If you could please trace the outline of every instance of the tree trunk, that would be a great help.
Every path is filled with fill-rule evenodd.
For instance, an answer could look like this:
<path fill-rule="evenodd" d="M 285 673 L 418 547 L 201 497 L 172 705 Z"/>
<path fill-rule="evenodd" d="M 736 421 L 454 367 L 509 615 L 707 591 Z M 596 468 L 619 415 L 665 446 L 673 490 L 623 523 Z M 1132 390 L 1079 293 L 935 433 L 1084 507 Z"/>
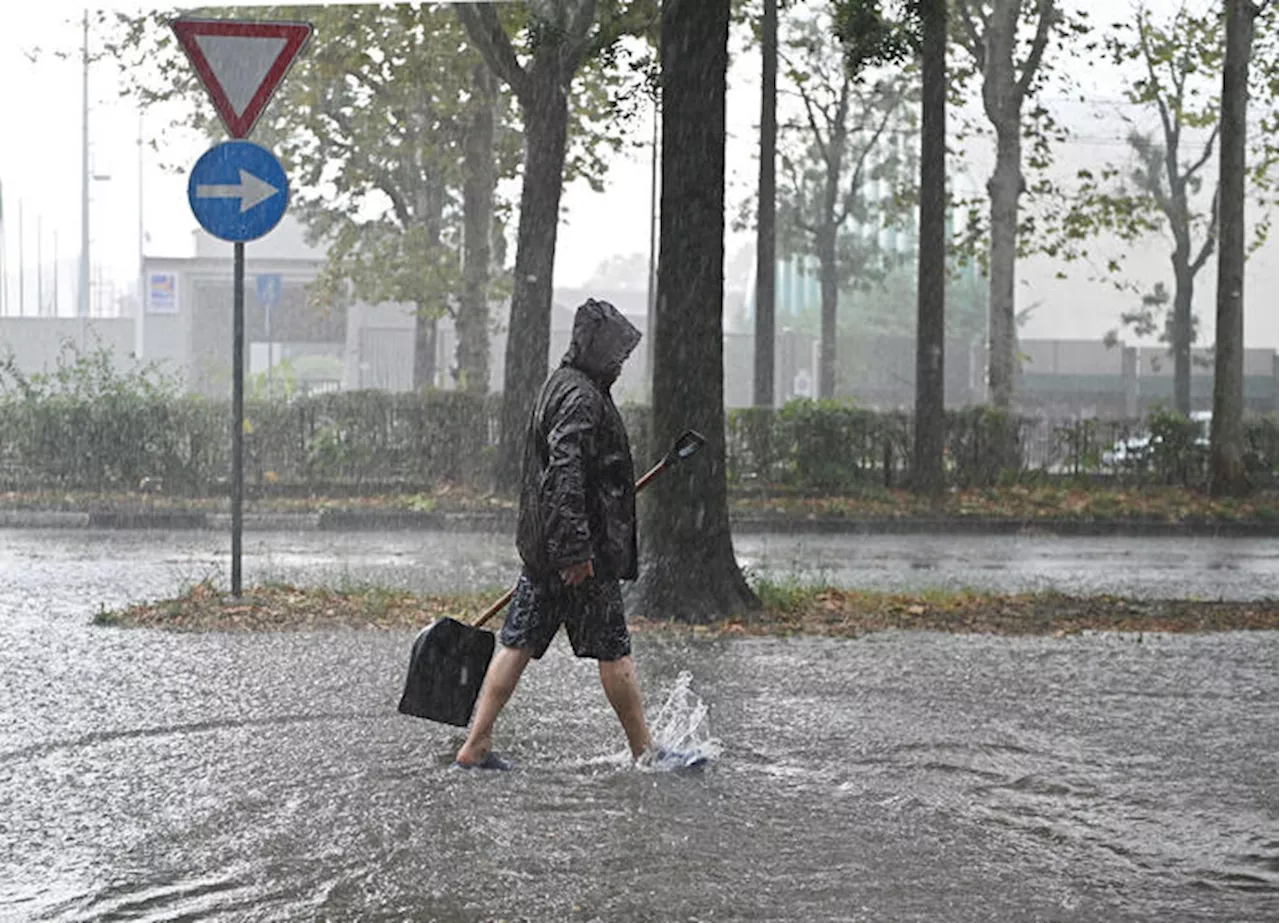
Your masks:
<path fill-rule="evenodd" d="M 436 367 L 436 351 L 438 319 L 435 312 L 435 306 L 419 302 L 415 305 L 413 385 L 415 392 L 435 387 Z"/>
<path fill-rule="evenodd" d="M 517 250 L 505 362 L 500 441 L 495 473 L 496 488 L 503 493 L 518 489 L 523 442 L 527 419 L 547 374 L 555 251 L 566 148 L 568 113 L 567 100 L 556 71 L 551 67 L 539 68 L 536 63 L 529 73 L 532 86 L 529 104 L 523 104 L 525 151 Z"/>
<path fill-rule="evenodd" d="M 1218 259 L 1215 366 L 1211 431 L 1210 490 L 1216 495 L 1242 495 L 1249 490 L 1244 467 L 1243 395 L 1243 319 L 1245 203 L 1244 183 L 1247 130 L 1247 78 L 1254 28 L 1250 0 L 1226 0 L 1226 41 L 1221 102 Z"/>
<path fill-rule="evenodd" d="M 837 356 L 837 321 L 838 287 L 836 247 L 837 229 L 832 220 L 827 220 L 820 226 L 817 238 L 821 301 L 821 316 L 818 397 L 822 399 L 832 399 L 835 395 Z"/>
<path fill-rule="evenodd" d="M 990 203 L 988 401 L 996 407 L 1007 411 L 1012 407 L 1016 369 L 1016 338 L 1015 273 L 1019 198 L 1025 186 L 1021 171 L 1021 101 L 1014 61 L 1020 6 L 1019 0 L 997 0 L 987 21 L 983 94 L 984 108 L 996 134 L 996 163 L 987 185 Z"/>
<path fill-rule="evenodd" d="M 436 387 L 437 361 L 436 352 L 438 319 L 443 310 L 438 303 L 429 303 L 421 294 L 415 305 L 413 385 L 415 391 Z M 422 258 L 429 264 L 436 260 L 442 227 L 445 190 L 443 179 L 438 176 L 424 178 L 417 207 L 426 230 L 426 248 Z"/>
<path fill-rule="evenodd" d="M 946 240 L 945 217 L 946 91 L 947 0 L 921 0 L 920 7 L 923 34 L 920 210 L 919 217 L 918 306 L 915 423 L 912 487 L 915 491 L 938 498 L 946 487 L 942 460 L 946 433 L 944 394 L 944 363 Z"/>
<path fill-rule="evenodd" d="M 754 403 L 761 407 L 774 407 L 774 397 L 776 234 L 776 83 L 778 48 L 777 0 L 763 0 L 762 35 L 762 83 L 758 198 L 755 351 Z"/>
<path fill-rule="evenodd" d="M 989 284 L 989 400 L 995 407 L 1006 411 L 1012 408 L 1016 370 L 1016 326 L 1015 275 L 1019 197 L 1022 191 L 1020 124 L 1016 121 L 1011 125 L 997 127 L 997 154 L 996 165 L 988 185 L 991 224 Z"/>
<path fill-rule="evenodd" d="M 1175 288 L 1171 333 L 1174 368 L 1175 409 L 1184 416 L 1191 413 L 1191 368 L 1192 306 L 1194 278 L 1187 263 L 1186 254 L 1179 248 L 1174 258 Z"/>
<path fill-rule="evenodd" d="M 702 623 L 759 605 L 737 565 L 730 534 L 725 471 L 723 372 L 723 298 L 725 110 L 729 0 L 666 0 L 662 7 L 661 46 L 662 149 L 661 218 L 658 292 L 654 331 L 653 444 L 662 448 L 690 426 L 709 438 L 703 451 L 659 480 L 642 500 L 643 569 L 634 593 L 637 615 Z"/>
<path fill-rule="evenodd" d="M 495 138 L 495 95 L 494 78 L 482 61 L 473 66 L 473 94 L 464 155 L 464 241 L 463 290 L 457 317 L 457 383 L 460 390 L 483 396 L 489 392 L 489 322 L 488 285 L 491 262 L 490 236 L 493 223 L 496 171 L 494 150 Z"/>

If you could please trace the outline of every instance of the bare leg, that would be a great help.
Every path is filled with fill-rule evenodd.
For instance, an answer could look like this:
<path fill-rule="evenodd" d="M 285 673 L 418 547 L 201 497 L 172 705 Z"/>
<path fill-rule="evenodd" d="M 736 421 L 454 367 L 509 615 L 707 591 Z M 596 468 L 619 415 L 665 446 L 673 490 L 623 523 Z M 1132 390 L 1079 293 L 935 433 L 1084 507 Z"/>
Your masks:
<path fill-rule="evenodd" d="M 529 650 L 501 646 L 489 666 L 478 700 L 475 713 L 467 739 L 456 755 L 456 761 L 468 765 L 481 762 L 490 751 L 493 730 L 496 719 L 514 691 L 523 672 L 532 656 Z"/>
<path fill-rule="evenodd" d="M 649 729 L 645 718 L 636 669 L 632 656 L 628 655 L 615 661 L 599 661 L 599 670 L 601 681 L 608 699 L 623 726 L 633 758 L 638 758 L 652 743 Z"/>

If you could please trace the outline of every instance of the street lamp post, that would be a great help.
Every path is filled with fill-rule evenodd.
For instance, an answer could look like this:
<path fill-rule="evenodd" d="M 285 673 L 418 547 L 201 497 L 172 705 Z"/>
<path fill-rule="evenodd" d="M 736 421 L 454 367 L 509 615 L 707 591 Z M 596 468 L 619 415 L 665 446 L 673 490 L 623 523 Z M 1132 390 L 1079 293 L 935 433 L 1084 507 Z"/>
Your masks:
<path fill-rule="evenodd" d="M 138 200 L 137 205 L 138 292 L 134 328 L 134 354 L 136 360 L 141 360 L 144 354 L 145 344 L 144 328 L 146 308 L 146 281 L 144 245 L 145 244 L 143 183 L 144 179 L 144 154 L 143 113 L 139 108 L 138 117 L 138 131 L 137 144 L 138 148 L 137 167 Z"/>
<path fill-rule="evenodd" d="M 87 320 L 90 304 L 89 199 L 89 108 L 88 85 L 89 65 L 88 42 L 88 11 L 86 7 L 82 15 L 82 130 L 80 183 L 81 187 L 81 244 L 78 276 L 79 280 L 77 295 L 77 313 L 80 319 L 80 347 L 82 351 L 86 348 L 87 330 Z"/>
<path fill-rule="evenodd" d="M 657 247 L 657 224 L 656 219 L 658 192 L 659 138 L 660 112 L 658 103 L 655 98 L 654 107 L 651 155 L 651 191 L 649 215 L 649 250 L 647 295 L 645 377 L 647 398 L 652 404 L 652 392 L 654 369 L 654 354 L 655 320 L 657 289 L 656 269 Z"/>

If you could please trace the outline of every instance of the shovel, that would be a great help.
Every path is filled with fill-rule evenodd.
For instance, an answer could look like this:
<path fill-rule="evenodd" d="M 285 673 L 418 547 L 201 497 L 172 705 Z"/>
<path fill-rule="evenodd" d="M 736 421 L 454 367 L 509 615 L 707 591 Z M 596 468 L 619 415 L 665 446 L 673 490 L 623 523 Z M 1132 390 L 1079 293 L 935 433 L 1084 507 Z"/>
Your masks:
<path fill-rule="evenodd" d="M 398 709 L 401 713 L 462 727 L 468 724 L 495 646 L 495 635 L 480 628 L 509 603 L 515 592 L 514 586 L 469 625 L 446 616 L 420 631 L 413 644 L 408 672 Z M 638 493 L 667 468 L 693 455 L 705 444 L 705 437 L 690 429 L 680 436 L 661 460 L 636 481 L 635 489 Z"/>

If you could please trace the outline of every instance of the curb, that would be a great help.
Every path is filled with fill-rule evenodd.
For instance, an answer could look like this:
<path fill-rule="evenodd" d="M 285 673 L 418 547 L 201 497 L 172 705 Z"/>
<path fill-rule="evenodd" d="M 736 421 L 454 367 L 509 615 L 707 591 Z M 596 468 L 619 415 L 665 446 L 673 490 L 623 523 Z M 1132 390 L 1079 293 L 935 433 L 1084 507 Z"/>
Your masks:
<path fill-rule="evenodd" d="M 893 518 L 855 519 L 840 517 L 791 518 L 776 516 L 730 516 L 732 528 L 750 533 L 860 534 L 865 535 L 898 534 L 936 534 L 990 536 L 994 535 L 1082 537 L 1204 537 L 1215 538 L 1278 537 L 1278 524 L 1266 522 L 1199 521 L 1173 522 L 1150 520 L 1098 520 L 1034 519 L 1030 520 Z"/>
<path fill-rule="evenodd" d="M 174 510 L 170 511 L 111 511 L 89 512 L 88 517 L 88 527 L 96 529 L 136 530 L 141 529 L 182 530 L 200 530 L 208 527 L 208 518 L 205 512 Z"/>
<path fill-rule="evenodd" d="M 61 528 L 88 528 L 90 524 L 90 514 L 86 512 L 42 510 L 0 510 L 0 528 L 56 529 Z"/>
<path fill-rule="evenodd" d="M 242 515 L 242 528 L 246 531 L 315 531 L 320 514 L 314 513 L 247 513 Z M 230 531 L 232 516 L 228 513 L 206 513 L 206 528 L 218 531 Z"/>
<path fill-rule="evenodd" d="M 317 528 L 322 531 L 370 531 L 425 530 L 459 532 L 510 531 L 515 528 L 516 516 L 514 512 L 478 513 L 449 513 L 402 511 L 325 510 L 318 515 Z"/>
<path fill-rule="evenodd" d="M 1045 519 L 1027 520 L 908 518 L 791 517 L 765 514 L 730 514 L 731 528 L 741 533 L 788 534 L 908 535 L 921 534 L 1034 536 L 1276 538 L 1280 530 L 1275 522 L 1190 521 L 1178 523 L 1150 520 L 1095 520 Z M 316 513 L 247 513 L 241 521 L 244 531 L 320 531 L 343 532 L 378 531 L 509 532 L 515 529 L 515 511 L 469 513 L 400 511 L 326 510 Z M 0 510 L 0 528 L 24 529 L 183 530 L 230 531 L 231 514 L 178 510 L 156 511 L 100 511 Z"/>

